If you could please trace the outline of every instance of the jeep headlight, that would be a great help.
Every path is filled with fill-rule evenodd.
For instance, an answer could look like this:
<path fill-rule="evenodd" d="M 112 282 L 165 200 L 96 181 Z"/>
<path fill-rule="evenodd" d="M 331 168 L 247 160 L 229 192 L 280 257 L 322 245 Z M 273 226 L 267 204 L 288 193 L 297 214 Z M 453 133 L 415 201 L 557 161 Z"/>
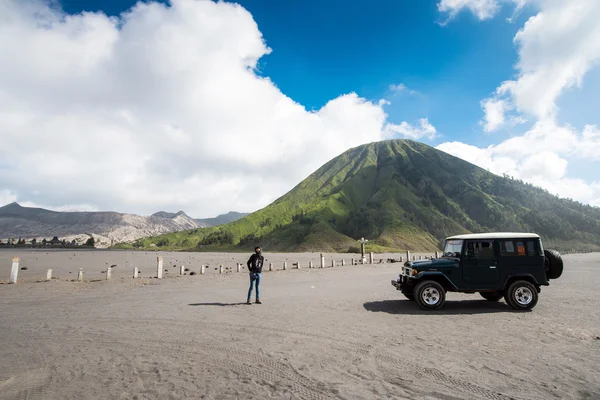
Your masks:
<path fill-rule="evenodd" d="M 413 268 L 412 273 L 413 276 L 418 274 L 420 272 L 416 269 L 414 269 Z"/>

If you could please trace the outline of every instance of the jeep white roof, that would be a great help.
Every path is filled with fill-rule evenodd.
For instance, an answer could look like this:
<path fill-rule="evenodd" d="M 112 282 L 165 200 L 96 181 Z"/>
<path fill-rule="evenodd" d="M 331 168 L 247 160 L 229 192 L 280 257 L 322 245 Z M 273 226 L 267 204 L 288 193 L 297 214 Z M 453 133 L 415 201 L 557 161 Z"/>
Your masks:
<path fill-rule="evenodd" d="M 512 239 L 539 238 L 539 235 L 532 233 L 503 232 L 496 232 L 494 233 L 483 233 L 467 234 L 452 236 L 445 239 L 448 240 L 454 240 L 485 239 Z"/>

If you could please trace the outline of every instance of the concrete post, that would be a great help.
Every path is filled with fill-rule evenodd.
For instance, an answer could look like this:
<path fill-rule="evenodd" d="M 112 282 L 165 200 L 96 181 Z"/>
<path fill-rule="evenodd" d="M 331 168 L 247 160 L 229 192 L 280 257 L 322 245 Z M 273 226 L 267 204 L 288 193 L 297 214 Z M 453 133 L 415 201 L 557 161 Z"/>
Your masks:
<path fill-rule="evenodd" d="M 352 258 L 351 261 L 351 265 L 356 265 L 354 258 Z"/>
<path fill-rule="evenodd" d="M 48 281 L 52 279 L 52 269 L 48 269 L 47 271 L 46 280 Z"/>
<path fill-rule="evenodd" d="M 236 263 L 237 267 L 236 267 L 237 269 L 238 274 L 241 270 L 241 265 L 240 263 Z"/>
<path fill-rule="evenodd" d="M 439 251 L 436 251 L 435 253 L 435 257 L 436 259 L 439 258 Z"/>
<path fill-rule="evenodd" d="M 321 252 L 321 256 L 320 254 L 321 259 L 320 268 L 324 268 L 325 264 L 325 258 L 323 254 Z"/>
<path fill-rule="evenodd" d="M 286 270 L 287 268 L 287 262 L 284 262 L 283 265 L 283 270 Z"/>
<path fill-rule="evenodd" d="M 180 266 L 179 275 L 184 275 L 185 269 L 184 265 L 182 265 Z"/>
<path fill-rule="evenodd" d="M 138 278 L 139 272 L 139 271 L 138 267 L 134 267 L 133 272 L 133 276 L 134 280 L 136 278 Z"/>
<path fill-rule="evenodd" d="M 83 279 L 83 268 L 79 268 L 78 277 L 78 281 L 80 281 L 80 283 Z"/>
<path fill-rule="evenodd" d="M 407 250 L 406 253 L 406 257 L 407 261 L 410 261 L 411 260 L 410 255 L 410 251 Z"/>
<path fill-rule="evenodd" d="M 204 274 L 205 274 L 205 265 L 201 265 L 201 272 L 199 273 Z"/>
<path fill-rule="evenodd" d="M 332 259 L 332 267 L 335 267 L 335 260 Z"/>
<path fill-rule="evenodd" d="M 422 260 L 422 256 L 419 256 L 419 260 Z"/>
<path fill-rule="evenodd" d="M 399 260 L 401 261 L 399 262 L 403 262 L 403 258 L 401 255 Z"/>
<path fill-rule="evenodd" d="M 374 260 L 374 253 L 372 252 L 370 252 L 370 258 L 369 263 L 372 264 L 373 264 Z"/>
<path fill-rule="evenodd" d="M 157 277 L 158 279 L 162 279 L 163 277 L 163 257 L 157 257 Z"/>
<path fill-rule="evenodd" d="M 346 260 L 342 259 L 342 266 L 345 266 L 345 261 Z"/>
<path fill-rule="evenodd" d="M 219 273 L 222 274 L 223 272 L 223 265 L 220 265 L 219 268 Z"/>
<path fill-rule="evenodd" d="M 112 269 L 111 267 L 107 267 L 106 272 L 106 280 L 110 280 L 112 276 Z"/>
<path fill-rule="evenodd" d="M 18 257 L 13 257 L 12 259 L 12 263 L 10 276 L 9 283 L 17 283 L 18 277 L 19 266 L 20 258 Z"/>
<path fill-rule="evenodd" d="M 273 269 L 273 263 L 271 263 L 273 262 L 269 263 L 269 271 L 272 271 Z"/>
<path fill-rule="evenodd" d="M 313 262 L 311 261 L 309 261 L 309 269 L 312 269 L 313 267 Z"/>
<path fill-rule="evenodd" d="M 300 269 L 300 263 L 301 262 L 297 261 L 297 269 Z"/>

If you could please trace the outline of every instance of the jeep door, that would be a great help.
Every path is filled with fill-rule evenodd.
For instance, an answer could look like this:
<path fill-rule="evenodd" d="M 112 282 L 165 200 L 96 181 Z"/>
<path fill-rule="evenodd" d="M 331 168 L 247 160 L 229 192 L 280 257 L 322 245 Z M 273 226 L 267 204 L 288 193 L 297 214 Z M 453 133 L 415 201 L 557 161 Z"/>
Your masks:
<path fill-rule="evenodd" d="M 461 261 L 463 274 L 463 280 L 468 288 L 473 289 L 480 289 L 493 288 L 497 286 L 499 282 L 499 275 L 497 249 L 494 240 L 469 240 L 465 242 L 464 251 Z"/>

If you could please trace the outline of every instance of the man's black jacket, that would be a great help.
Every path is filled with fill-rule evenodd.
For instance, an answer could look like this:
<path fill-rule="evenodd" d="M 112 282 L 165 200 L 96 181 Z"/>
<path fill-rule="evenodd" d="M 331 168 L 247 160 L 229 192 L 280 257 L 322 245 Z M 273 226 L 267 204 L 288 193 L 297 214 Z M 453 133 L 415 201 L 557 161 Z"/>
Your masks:
<path fill-rule="evenodd" d="M 248 269 L 251 272 L 261 273 L 264 261 L 264 256 L 255 253 L 251 255 L 247 263 Z"/>

